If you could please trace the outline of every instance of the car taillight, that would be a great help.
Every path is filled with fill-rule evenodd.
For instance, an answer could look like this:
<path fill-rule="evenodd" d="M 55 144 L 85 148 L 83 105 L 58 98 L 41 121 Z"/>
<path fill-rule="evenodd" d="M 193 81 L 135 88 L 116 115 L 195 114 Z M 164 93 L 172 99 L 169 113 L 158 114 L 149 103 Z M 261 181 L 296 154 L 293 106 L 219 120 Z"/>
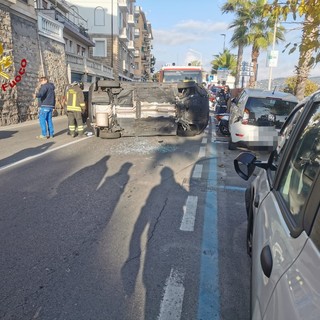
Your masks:
<path fill-rule="evenodd" d="M 246 109 L 245 107 L 243 116 L 242 120 L 242 124 L 246 125 L 247 124 L 249 123 L 249 117 L 250 113 L 248 109 Z"/>

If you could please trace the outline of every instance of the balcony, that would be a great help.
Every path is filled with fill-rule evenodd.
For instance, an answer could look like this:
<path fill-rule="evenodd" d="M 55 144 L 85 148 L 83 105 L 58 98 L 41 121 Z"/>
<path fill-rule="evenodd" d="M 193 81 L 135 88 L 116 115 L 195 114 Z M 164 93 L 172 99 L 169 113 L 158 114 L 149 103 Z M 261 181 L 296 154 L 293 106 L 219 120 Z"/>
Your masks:
<path fill-rule="evenodd" d="M 119 39 L 125 42 L 129 41 L 128 40 L 127 30 L 126 28 L 122 28 L 119 35 Z"/>
<path fill-rule="evenodd" d="M 128 43 L 128 47 L 127 45 L 128 49 L 128 50 L 133 51 L 135 50 L 134 45 L 134 41 L 132 40 L 131 39 Z"/>
<path fill-rule="evenodd" d="M 132 14 L 128 14 L 127 23 L 129 26 L 134 26 L 135 25 L 134 16 Z"/>
<path fill-rule="evenodd" d="M 134 53 L 134 57 L 137 58 L 140 56 L 140 50 L 135 50 Z"/>
<path fill-rule="evenodd" d="M 66 53 L 66 63 L 70 65 L 71 71 L 89 74 L 92 75 L 96 75 L 106 77 L 112 79 L 114 78 L 113 74 L 113 70 L 112 68 L 101 63 L 93 59 L 92 59 L 74 54 L 68 53 Z"/>
<path fill-rule="evenodd" d="M 126 13 L 129 12 L 128 7 L 128 5 L 127 0 L 118 0 L 118 4 L 119 8 L 121 11 Z"/>
<path fill-rule="evenodd" d="M 122 63 L 122 67 L 123 71 L 128 71 L 129 69 L 128 64 L 126 60 L 123 60 Z"/>
<path fill-rule="evenodd" d="M 94 42 L 90 40 L 90 38 L 86 30 L 81 24 L 77 24 L 68 19 L 67 17 L 60 12 L 54 9 L 40 9 L 36 11 L 38 11 L 39 15 L 43 16 L 48 17 L 53 20 L 60 22 L 64 27 L 63 31 L 71 35 L 84 44 L 88 46 L 94 46 Z M 85 22 L 83 19 L 83 23 Z"/>
<path fill-rule="evenodd" d="M 141 9 L 141 7 L 139 6 L 135 6 L 134 9 L 134 13 L 135 17 L 139 17 Z"/>
<path fill-rule="evenodd" d="M 139 28 L 135 28 L 134 31 L 134 36 L 135 38 L 139 38 L 140 36 L 140 29 Z"/>
<path fill-rule="evenodd" d="M 64 44 L 63 31 L 63 24 L 45 15 L 40 12 L 38 12 L 38 23 L 39 35 L 49 38 L 62 43 Z"/>

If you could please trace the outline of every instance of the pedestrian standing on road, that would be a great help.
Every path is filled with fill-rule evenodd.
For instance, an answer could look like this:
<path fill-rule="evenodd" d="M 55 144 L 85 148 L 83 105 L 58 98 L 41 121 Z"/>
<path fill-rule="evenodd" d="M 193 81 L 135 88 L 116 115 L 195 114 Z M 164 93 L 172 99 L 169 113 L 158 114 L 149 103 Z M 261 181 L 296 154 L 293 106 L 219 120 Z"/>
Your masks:
<path fill-rule="evenodd" d="M 79 137 L 83 136 L 84 130 L 82 115 L 85 111 L 85 106 L 83 90 L 83 83 L 75 81 L 68 87 L 66 91 L 66 95 L 65 106 L 68 118 L 68 125 L 69 133 L 72 137 L 76 137 L 76 130 Z"/>
<path fill-rule="evenodd" d="M 52 120 L 52 114 L 55 107 L 55 88 L 54 84 L 49 82 L 47 77 L 44 76 L 40 78 L 40 83 L 41 85 L 38 93 L 34 95 L 34 98 L 38 98 L 40 100 L 39 121 L 41 129 L 41 135 L 36 138 L 42 140 L 46 140 L 48 137 L 53 138 L 54 136 L 54 128 Z"/>

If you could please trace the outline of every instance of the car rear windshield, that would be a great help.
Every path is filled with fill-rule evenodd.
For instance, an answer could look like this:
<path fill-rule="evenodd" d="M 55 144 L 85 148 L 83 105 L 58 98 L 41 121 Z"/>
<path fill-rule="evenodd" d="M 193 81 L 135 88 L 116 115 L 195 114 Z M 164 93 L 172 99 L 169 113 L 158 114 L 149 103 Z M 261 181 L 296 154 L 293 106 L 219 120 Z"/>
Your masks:
<path fill-rule="evenodd" d="M 254 97 L 249 97 L 246 104 L 246 108 L 249 112 L 249 124 L 252 124 L 260 126 L 275 126 L 280 129 L 285 120 L 297 103 L 297 102 L 288 101 L 271 97 L 260 98 Z"/>

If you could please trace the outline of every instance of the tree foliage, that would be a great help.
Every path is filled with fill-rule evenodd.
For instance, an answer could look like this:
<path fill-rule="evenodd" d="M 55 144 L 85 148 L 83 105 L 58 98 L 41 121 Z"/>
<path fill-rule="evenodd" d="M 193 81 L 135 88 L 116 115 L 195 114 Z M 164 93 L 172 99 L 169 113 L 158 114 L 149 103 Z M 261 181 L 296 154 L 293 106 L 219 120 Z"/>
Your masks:
<path fill-rule="evenodd" d="M 222 12 L 225 13 L 231 12 L 235 13 L 236 17 L 229 27 L 233 29 L 234 33 L 232 37 L 232 47 L 238 46 L 238 74 L 240 71 L 240 65 L 242 57 L 242 47 L 252 45 L 251 56 L 251 61 L 253 65 L 253 76 L 250 77 L 250 86 L 255 87 L 258 60 L 261 50 L 265 50 L 272 44 L 273 40 L 274 26 L 277 20 L 277 19 L 274 15 L 268 14 L 263 15 L 266 1 L 264 0 L 227 0 L 225 4 L 222 7 Z M 278 27 L 276 34 L 276 41 L 284 41 L 283 27 Z"/>
<path fill-rule="evenodd" d="M 230 70 L 230 74 L 235 77 L 237 66 L 237 59 L 235 55 L 231 53 L 227 48 L 223 53 L 219 53 L 219 55 L 215 55 L 215 59 L 211 61 L 212 69 L 211 74 L 216 74 L 218 69 L 221 68 L 225 68 L 229 70 Z"/>
<path fill-rule="evenodd" d="M 288 0 L 285 2 L 281 2 L 278 0 L 273 0 L 272 4 L 266 4 L 264 12 L 265 14 L 271 10 L 273 15 L 280 17 L 285 21 L 291 12 L 295 21 L 298 16 L 303 17 L 301 43 L 288 43 L 286 48 L 290 47 L 289 54 L 293 52 L 297 49 L 299 49 L 299 60 L 296 68 L 297 76 L 296 86 L 294 92 L 298 99 L 301 100 L 305 95 L 306 85 L 311 67 L 316 65 L 320 60 L 320 30 L 319 32 L 320 18 L 319 10 L 320 4 L 320 0 Z"/>
<path fill-rule="evenodd" d="M 264 14 L 269 14 L 270 10 L 274 16 L 281 17 L 283 21 L 287 20 L 289 14 L 292 14 L 294 20 L 297 20 L 297 17 L 308 17 L 308 21 L 303 25 L 304 31 L 307 34 L 312 36 L 305 39 L 301 39 L 304 40 L 300 43 L 291 43 L 291 42 L 286 45 L 286 48 L 290 48 L 289 54 L 293 53 L 297 48 L 304 52 L 310 49 L 314 50 L 315 54 L 309 62 L 309 65 L 313 66 L 320 61 L 320 33 L 319 29 L 320 21 L 320 14 L 319 10 L 320 6 L 320 0 L 288 0 L 284 2 L 278 0 L 274 0 L 272 4 L 265 4 Z"/>
<path fill-rule="evenodd" d="M 297 76 L 295 76 L 287 78 L 285 82 L 286 86 L 283 91 L 294 94 L 296 85 L 297 83 Z M 319 86 L 318 84 L 308 79 L 306 82 L 306 85 L 304 95 L 305 97 L 310 95 L 316 91 L 318 90 Z"/>
<path fill-rule="evenodd" d="M 197 60 L 194 60 L 190 62 L 190 65 L 193 66 L 201 66 L 201 61 Z"/>

